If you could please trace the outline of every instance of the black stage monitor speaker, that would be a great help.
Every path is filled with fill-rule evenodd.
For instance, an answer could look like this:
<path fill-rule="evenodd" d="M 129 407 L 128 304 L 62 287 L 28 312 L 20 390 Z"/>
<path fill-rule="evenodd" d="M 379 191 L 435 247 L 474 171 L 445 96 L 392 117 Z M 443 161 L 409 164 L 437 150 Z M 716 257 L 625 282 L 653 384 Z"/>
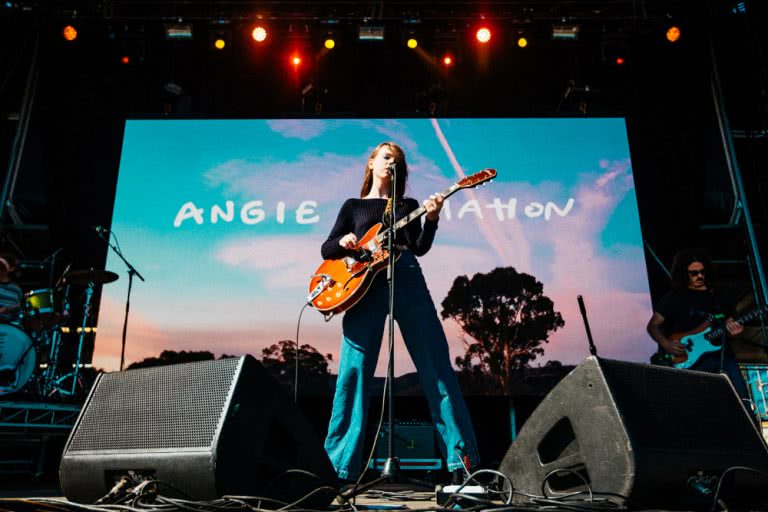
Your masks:
<path fill-rule="evenodd" d="M 102 497 L 125 475 L 138 479 L 154 479 L 171 484 L 196 500 L 212 499 L 227 494 L 264 496 L 285 501 L 292 501 L 321 486 L 335 484 L 335 474 L 319 440 L 290 398 L 253 357 L 242 357 L 132 370 L 99 375 L 84 405 L 65 447 L 60 468 L 60 485 L 66 497 L 72 501 L 92 503 Z M 310 503 L 330 502 L 333 496 L 324 494 Z M 173 495 L 172 489 L 159 487 L 161 494 Z M 305 470 L 318 476 L 312 477 L 292 469 Z"/>
<path fill-rule="evenodd" d="M 586 490 L 582 477 L 595 492 L 616 493 L 644 506 L 681 507 L 712 502 L 712 494 L 702 495 L 728 467 L 744 466 L 768 473 L 768 450 L 754 423 L 726 376 L 589 357 L 561 381 L 545 398 L 527 421 L 502 461 L 500 470 L 511 479 L 516 490 L 539 495 L 544 491 L 549 495 Z M 758 475 L 734 471 L 723 483 L 728 495 L 756 502 L 768 501 L 768 482 Z M 552 475 L 544 481 L 552 470 L 563 470 Z"/>

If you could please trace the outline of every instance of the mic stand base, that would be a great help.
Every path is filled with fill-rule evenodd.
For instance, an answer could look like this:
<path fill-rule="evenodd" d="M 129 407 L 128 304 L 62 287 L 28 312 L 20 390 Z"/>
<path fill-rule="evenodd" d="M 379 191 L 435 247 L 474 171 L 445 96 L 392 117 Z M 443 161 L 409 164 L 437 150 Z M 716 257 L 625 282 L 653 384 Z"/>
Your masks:
<path fill-rule="evenodd" d="M 347 491 L 340 492 L 339 496 L 343 502 L 349 501 L 375 487 L 384 483 L 394 484 L 401 483 L 408 483 L 420 486 L 430 490 L 434 490 L 434 484 L 415 478 L 403 476 L 399 467 L 399 460 L 396 456 L 386 459 L 383 467 L 381 476 L 363 484 L 351 486 Z"/>

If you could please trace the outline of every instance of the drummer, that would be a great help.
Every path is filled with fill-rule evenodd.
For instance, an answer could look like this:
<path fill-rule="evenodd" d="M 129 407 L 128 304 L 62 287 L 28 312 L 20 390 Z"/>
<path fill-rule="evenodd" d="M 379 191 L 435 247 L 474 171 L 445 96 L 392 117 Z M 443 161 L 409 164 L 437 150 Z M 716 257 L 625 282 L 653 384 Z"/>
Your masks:
<path fill-rule="evenodd" d="M 19 324 L 20 312 L 23 301 L 23 294 L 22 290 L 17 284 L 12 281 L 12 274 L 16 269 L 18 261 L 15 256 L 9 253 L 0 253 L 0 323 L 7 323 Z"/>

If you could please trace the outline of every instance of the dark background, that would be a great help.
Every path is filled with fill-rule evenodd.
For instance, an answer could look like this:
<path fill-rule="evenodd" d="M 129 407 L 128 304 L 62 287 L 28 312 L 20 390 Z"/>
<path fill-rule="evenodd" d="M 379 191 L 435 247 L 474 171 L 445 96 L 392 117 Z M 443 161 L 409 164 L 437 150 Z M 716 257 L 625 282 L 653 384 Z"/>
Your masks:
<path fill-rule="evenodd" d="M 59 248 L 63 249 L 51 274 L 58 276 L 69 263 L 74 269 L 103 268 L 107 250 L 92 228 L 110 224 L 125 118 L 427 117 L 586 116 L 626 116 L 652 295 L 655 301 L 668 289 L 668 280 L 656 258 L 667 267 L 674 253 L 683 247 L 706 247 L 719 262 L 719 283 L 734 299 L 752 292 L 743 222 L 728 227 L 734 201 L 716 109 L 719 100 L 730 129 L 725 138 L 733 144 L 762 254 L 768 254 L 763 235 L 768 217 L 765 203 L 768 106 L 763 5 L 756 1 L 583 1 L 394 2 L 60 1 L 4 1 L 0 7 L 0 152 L 7 185 L 15 151 L 22 149 L 10 208 L 3 209 L 1 242 L 32 267 Z M 509 404 L 504 397 L 483 397 L 469 401 L 489 462 L 499 459 L 508 445 Z M 194 26 L 193 40 L 166 41 L 163 24 L 180 19 Z M 49 286 L 48 269 L 27 268 L 19 278 L 24 289 Z M 552 24 L 578 23 L 581 35 L 577 41 L 552 41 Z M 364 23 L 385 25 L 384 42 L 357 41 L 357 28 Z M 472 36 L 483 16 L 494 30 L 490 46 L 480 49 Z M 424 404 L 411 396 L 401 404 L 401 419 L 418 419 Z M 249 34 L 259 15 L 270 31 L 266 44 L 256 47 Z M 521 416 L 528 415 L 544 392 L 517 399 Z M 328 407 L 326 403 L 305 405 L 319 425 L 324 425 Z M 457 63 L 448 69 L 427 61 L 451 50 Z M 672 23 L 681 28 L 682 38 L 672 45 L 663 36 Z M 75 25 L 79 38 L 67 43 L 60 35 L 64 24 Z M 222 32 L 229 43 L 224 51 L 213 50 L 211 36 Z M 286 59 L 295 48 L 302 51 L 303 63 L 294 71 Z M 338 45 L 330 52 L 321 50 L 323 37 L 333 31 Z M 403 41 L 412 31 L 419 39 L 419 52 L 407 49 Z M 529 39 L 525 50 L 515 44 L 520 33 Z M 638 343 L 651 343 L 644 333 L 638 333 Z M 713 89 L 715 71 L 721 88 Z"/>

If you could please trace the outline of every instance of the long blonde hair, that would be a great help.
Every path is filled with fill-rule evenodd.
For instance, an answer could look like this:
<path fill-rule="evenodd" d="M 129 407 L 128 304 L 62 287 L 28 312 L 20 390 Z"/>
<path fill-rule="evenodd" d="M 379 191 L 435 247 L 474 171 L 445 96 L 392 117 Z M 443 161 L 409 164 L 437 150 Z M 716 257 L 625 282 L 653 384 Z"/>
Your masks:
<path fill-rule="evenodd" d="M 396 196 L 397 200 L 402 199 L 405 193 L 408 175 L 408 170 L 404 150 L 394 142 L 388 141 L 378 144 L 371 154 L 366 162 L 364 180 L 361 188 L 360 197 L 365 197 L 370 191 L 373 184 L 373 176 L 370 161 L 375 158 L 377 154 L 382 147 L 386 146 L 392 151 L 397 167 L 397 185 Z M 390 198 L 387 208 L 391 207 L 392 198 Z"/>

